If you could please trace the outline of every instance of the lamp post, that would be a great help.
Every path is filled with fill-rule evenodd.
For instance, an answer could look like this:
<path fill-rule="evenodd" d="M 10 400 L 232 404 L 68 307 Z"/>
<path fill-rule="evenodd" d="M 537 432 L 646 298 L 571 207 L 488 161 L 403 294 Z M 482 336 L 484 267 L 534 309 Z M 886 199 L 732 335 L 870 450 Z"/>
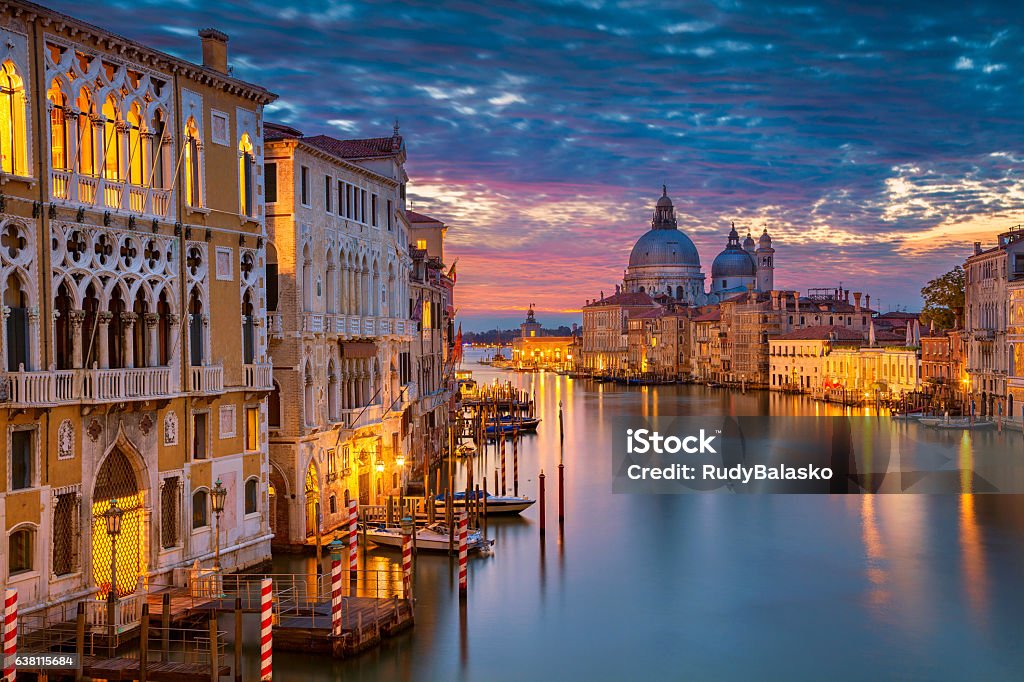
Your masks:
<path fill-rule="evenodd" d="M 378 475 L 378 489 L 383 491 L 383 477 L 385 466 L 382 457 L 376 461 L 375 469 Z M 382 502 L 379 495 L 378 497 L 378 503 Z"/>
<path fill-rule="evenodd" d="M 111 541 L 111 580 L 107 603 L 107 620 L 109 628 L 109 634 L 110 646 L 113 647 L 116 620 L 115 616 L 117 600 L 116 575 L 116 541 L 121 531 L 122 521 L 124 511 L 118 507 L 116 498 L 111 498 L 109 507 L 103 514 L 106 526 L 106 531 Z"/>
<path fill-rule="evenodd" d="M 215 556 L 214 569 L 219 572 L 221 571 L 220 554 L 219 520 L 224 510 L 227 490 L 222 484 L 222 480 L 218 477 L 211 492 L 212 505 L 215 516 Z"/>

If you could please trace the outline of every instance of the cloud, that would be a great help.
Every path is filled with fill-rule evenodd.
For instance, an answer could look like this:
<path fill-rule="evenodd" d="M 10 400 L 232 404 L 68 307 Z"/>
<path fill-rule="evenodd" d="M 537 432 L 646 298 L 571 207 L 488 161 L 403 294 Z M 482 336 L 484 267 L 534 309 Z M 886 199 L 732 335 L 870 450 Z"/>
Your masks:
<path fill-rule="evenodd" d="M 162 0 L 114 0 L 92 3 L 50 0 L 57 9 L 184 58 L 201 60 L 196 28 L 214 26 L 227 30 L 234 75 L 259 83 L 282 96 L 266 115 L 313 134 L 384 135 L 399 117 L 409 150 L 410 191 L 415 208 L 450 220 L 451 255 L 460 257 L 459 307 L 482 317 L 491 306 L 509 310 L 533 300 L 550 312 L 578 309 L 583 300 L 614 288 L 633 242 L 645 230 L 661 184 L 665 181 L 707 266 L 721 247 L 729 220 L 757 230 L 767 225 L 777 240 L 780 284 L 800 287 L 855 280 L 903 305 L 916 306 L 921 283 L 965 258 L 972 242 L 1021 221 L 1020 156 L 1024 141 L 1019 73 L 1024 6 L 984 0 L 968 3 L 905 2 L 898 13 L 886 4 L 812 5 L 800 2 L 683 4 L 578 2 L 536 3 L 410 0 L 322 3 L 314 12 L 296 0 L 176 4 L 171 14 Z"/>

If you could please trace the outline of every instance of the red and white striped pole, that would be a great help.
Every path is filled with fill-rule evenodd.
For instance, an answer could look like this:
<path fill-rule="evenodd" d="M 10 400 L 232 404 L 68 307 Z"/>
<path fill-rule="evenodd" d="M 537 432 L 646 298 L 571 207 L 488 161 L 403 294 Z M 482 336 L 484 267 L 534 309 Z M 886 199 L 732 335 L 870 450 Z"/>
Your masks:
<path fill-rule="evenodd" d="M 403 539 L 402 544 L 403 589 L 403 595 L 406 600 L 411 600 L 413 596 L 412 575 L 412 555 L 413 523 L 412 519 L 407 518 L 403 519 L 402 530 Z"/>
<path fill-rule="evenodd" d="M 15 664 L 17 647 L 18 605 L 18 598 L 17 589 L 7 588 L 4 592 L 3 627 L 3 682 L 15 682 L 16 676 L 16 668 Z"/>
<path fill-rule="evenodd" d="M 513 496 L 518 498 L 518 478 L 519 470 L 518 447 L 518 442 L 519 438 L 518 429 L 514 427 L 513 434 Z"/>
<path fill-rule="evenodd" d="M 357 500 L 353 499 L 349 501 L 349 568 L 352 578 L 357 578 L 357 561 L 358 519 L 358 506 Z"/>
<path fill-rule="evenodd" d="M 261 581 L 261 639 L 260 682 L 272 682 L 272 654 L 273 598 L 273 580 L 268 578 Z"/>
<path fill-rule="evenodd" d="M 343 590 L 342 565 L 340 554 L 332 557 L 331 579 L 332 587 L 332 632 L 334 636 L 341 636 L 343 628 L 342 610 L 343 598 L 342 594 Z"/>
<path fill-rule="evenodd" d="M 467 568 L 468 570 L 468 548 L 467 544 L 468 526 L 468 517 L 466 512 L 461 512 L 458 521 L 458 530 L 459 552 L 458 556 L 459 566 L 459 587 L 460 599 L 464 599 L 467 597 L 468 583 Z"/>

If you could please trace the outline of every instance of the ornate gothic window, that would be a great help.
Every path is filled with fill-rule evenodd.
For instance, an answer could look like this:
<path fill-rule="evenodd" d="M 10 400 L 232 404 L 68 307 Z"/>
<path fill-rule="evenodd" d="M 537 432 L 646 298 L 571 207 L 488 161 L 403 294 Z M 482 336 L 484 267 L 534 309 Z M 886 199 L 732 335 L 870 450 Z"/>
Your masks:
<path fill-rule="evenodd" d="M 238 149 L 239 159 L 239 171 L 238 175 L 239 187 L 239 205 L 241 214 L 250 217 L 255 215 L 254 196 L 254 185 L 253 170 L 255 164 L 254 160 L 253 147 L 249 134 L 245 133 L 241 138 Z"/>
<path fill-rule="evenodd" d="M 202 207 L 201 176 L 201 154 L 202 146 L 199 139 L 199 131 L 195 119 L 190 117 L 187 122 L 185 128 L 184 155 L 184 173 L 186 201 L 192 207 Z"/>
<path fill-rule="evenodd" d="M 103 163 L 103 177 L 108 180 L 117 181 L 122 180 L 121 155 L 121 137 L 118 130 L 119 114 L 116 102 L 113 95 L 109 95 L 103 105 L 102 111 L 103 117 L 102 155 Z"/>
<path fill-rule="evenodd" d="M 70 164 L 69 153 L 71 148 L 70 139 L 70 131 L 67 124 L 67 98 L 61 88 L 58 80 L 54 78 L 47 96 L 50 104 L 50 130 L 51 164 L 52 168 L 60 170 L 70 170 Z"/>
<path fill-rule="evenodd" d="M 0 168 L 3 172 L 18 175 L 28 175 L 27 154 L 27 136 L 25 115 L 26 103 L 23 81 L 12 61 L 6 61 L 0 67 Z"/>
<path fill-rule="evenodd" d="M 75 104 L 80 112 L 77 118 L 77 167 L 80 174 L 87 175 L 96 175 L 95 142 L 92 116 L 95 114 L 90 94 L 86 88 L 82 88 Z M 80 197 L 85 201 L 87 197 Z"/>
<path fill-rule="evenodd" d="M 126 119 L 127 127 L 127 145 L 128 169 L 127 177 L 128 181 L 135 185 L 143 186 L 148 184 L 146 164 L 147 160 L 143 150 L 142 117 L 138 103 L 133 103 L 128 111 Z M 133 206 L 133 210 L 137 209 Z"/>

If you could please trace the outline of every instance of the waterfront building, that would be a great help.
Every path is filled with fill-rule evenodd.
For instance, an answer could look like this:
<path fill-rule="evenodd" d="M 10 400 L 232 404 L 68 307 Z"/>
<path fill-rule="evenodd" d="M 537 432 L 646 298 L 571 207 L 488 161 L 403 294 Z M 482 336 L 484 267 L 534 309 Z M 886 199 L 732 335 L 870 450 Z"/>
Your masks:
<path fill-rule="evenodd" d="M 1009 282 L 1024 275 L 1024 229 L 1017 227 L 999 235 L 995 247 L 983 249 L 980 243 L 975 242 L 974 253 L 965 261 L 965 313 L 964 327 L 967 345 L 967 371 L 970 393 L 979 414 L 993 414 L 1005 408 L 1009 376 L 1014 372 L 1012 349 L 1007 337 L 1009 304 Z"/>
<path fill-rule="evenodd" d="M 411 343 L 418 334 L 410 315 L 412 259 L 409 248 L 410 229 L 405 213 L 405 145 L 397 130 L 381 138 L 342 140 L 323 135 L 307 136 L 292 127 L 266 124 L 266 165 L 269 248 L 268 303 L 271 330 L 270 351 L 275 360 L 273 394 L 270 403 L 270 454 L 274 544 L 298 544 L 347 523 L 347 500 L 356 498 L 360 504 L 378 504 L 399 485 L 404 470 L 399 461 L 409 451 L 409 407 L 418 389 L 412 372 Z M 423 321 L 439 320 L 435 304 Z"/>
<path fill-rule="evenodd" d="M 403 473 L 408 477 L 422 470 L 425 483 L 428 473 L 426 465 L 440 457 L 446 443 L 449 420 L 449 405 L 453 391 L 455 366 L 460 352 L 455 346 L 459 341 L 454 331 L 454 265 L 446 272 L 442 254 L 447 227 L 441 220 L 410 211 L 412 267 L 410 317 L 416 324 L 411 345 L 411 366 L 403 368 L 399 372 L 411 372 L 414 382 L 409 388 L 408 399 L 414 401 L 409 416 L 412 431 L 410 445 L 412 450 L 405 455 L 411 469 Z"/>
<path fill-rule="evenodd" d="M 691 371 L 696 379 L 703 382 L 720 382 L 724 380 L 721 358 L 721 342 L 723 337 L 721 330 L 721 311 L 719 306 L 711 306 L 691 319 L 692 332 L 691 357 Z"/>
<path fill-rule="evenodd" d="M 528 309 L 526 318 L 520 325 L 520 336 L 514 339 L 512 345 L 512 363 L 515 368 L 540 368 L 561 371 L 570 369 L 573 365 L 573 347 L 576 340 L 575 335 L 564 336 L 552 335 L 544 335 L 541 324 L 536 319 L 532 304 Z"/>
<path fill-rule="evenodd" d="M 822 397 L 830 394 L 853 392 L 854 397 L 874 398 L 882 394 L 893 396 L 921 389 L 921 378 L 919 348 L 906 344 L 906 334 L 870 329 L 866 339 L 864 334 L 847 326 L 823 325 L 801 328 L 773 338 L 768 341 L 772 390 L 809 393 Z"/>
<path fill-rule="evenodd" d="M 211 29 L 201 31 L 203 64 L 193 64 L 38 5 L 12 1 L 4 4 L 0 57 L 3 134 L 0 143 L 0 293 L 3 303 L 0 331 L 0 443 L 0 581 L 18 590 L 23 614 L 81 599 L 101 609 L 104 595 L 133 593 L 141 581 L 170 582 L 172 570 L 198 562 L 209 567 L 218 551 L 224 570 L 242 569 L 269 558 L 266 397 L 272 375 L 266 350 L 262 109 L 275 95 L 229 75 L 227 35 Z M 122 512 L 116 555 L 103 515 L 113 504 Z M 219 480 L 227 492 L 222 518 L 214 514 L 211 491 Z"/>
<path fill-rule="evenodd" d="M 583 366 L 585 370 L 602 374 L 626 373 L 629 367 L 628 319 L 633 315 L 661 307 L 645 292 L 623 292 L 616 286 L 616 294 L 605 298 L 602 291 L 601 298 L 586 302 L 583 311 L 583 348 L 582 352 Z"/>

